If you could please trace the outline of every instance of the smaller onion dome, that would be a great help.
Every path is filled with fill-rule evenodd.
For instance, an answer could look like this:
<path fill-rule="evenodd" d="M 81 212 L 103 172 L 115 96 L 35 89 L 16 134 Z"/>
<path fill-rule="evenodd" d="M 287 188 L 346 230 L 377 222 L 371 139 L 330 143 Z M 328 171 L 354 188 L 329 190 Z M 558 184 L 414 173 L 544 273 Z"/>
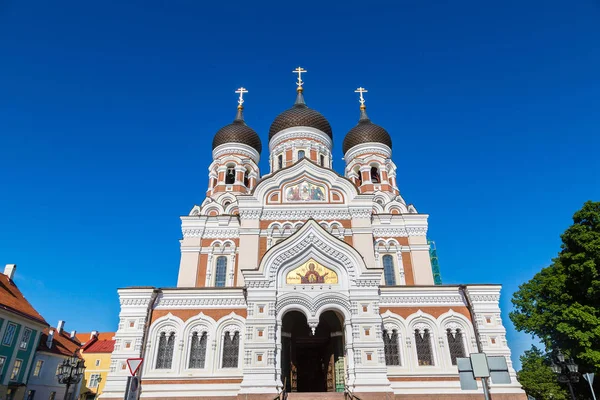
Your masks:
<path fill-rule="evenodd" d="M 292 108 L 285 111 L 278 115 L 270 126 L 269 135 L 269 141 L 279 132 L 288 128 L 302 126 L 315 128 L 323 132 L 331 138 L 332 138 L 332 130 L 330 125 L 326 118 L 320 113 L 308 107 L 305 103 L 301 87 L 299 87 L 297 91 L 297 96 L 296 101 Z"/>
<path fill-rule="evenodd" d="M 392 148 L 392 141 L 390 136 L 386 130 L 380 126 L 372 123 L 366 112 L 366 108 L 363 103 L 361 106 L 361 112 L 358 124 L 348 132 L 343 142 L 343 153 L 345 154 L 352 148 L 357 145 L 370 142 L 380 143 Z"/>
<path fill-rule="evenodd" d="M 261 141 L 257 133 L 245 123 L 243 116 L 243 107 L 238 105 L 238 111 L 236 117 L 232 123 L 221 128 L 215 135 L 213 139 L 212 146 L 213 150 L 220 145 L 228 143 L 239 143 L 247 145 L 255 149 L 260 155 L 262 148 Z"/>

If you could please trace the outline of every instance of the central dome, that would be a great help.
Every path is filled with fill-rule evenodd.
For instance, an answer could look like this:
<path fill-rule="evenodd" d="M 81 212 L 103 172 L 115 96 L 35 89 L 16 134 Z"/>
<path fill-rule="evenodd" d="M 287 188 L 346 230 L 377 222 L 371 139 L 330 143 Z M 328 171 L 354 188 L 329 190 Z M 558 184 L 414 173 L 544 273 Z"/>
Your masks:
<path fill-rule="evenodd" d="M 277 116 L 271 125 L 269 132 L 269 141 L 279 132 L 288 128 L 302 126 L 315 128 L 323 132 L 332 138 L 332 130 L 330 125 L 326 118 L 320 113 L 308 107 L 304 102 L 303 96 L 301 91 L 299 91 L 296 102 L 293 107 L 283 112 Z"/>

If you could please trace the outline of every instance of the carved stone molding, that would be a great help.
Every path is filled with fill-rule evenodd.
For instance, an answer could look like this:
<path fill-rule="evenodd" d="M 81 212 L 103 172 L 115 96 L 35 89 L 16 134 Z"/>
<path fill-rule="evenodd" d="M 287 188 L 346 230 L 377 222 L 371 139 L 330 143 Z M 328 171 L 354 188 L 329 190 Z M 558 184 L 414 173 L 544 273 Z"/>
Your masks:
<path fill-rule="evenodd" d="M 244 298 L 236 298 L 220 297 L 216 295 L 213 297 L 204 297 L 174 298 L 160 298 L 156 306 L 158 308 L 186 308 L 191 307 L 214 306 L 243 307 L 246 306 Z"/>
<path fill-rule="evenodd" d="M 346 220 L 351 219 L 352 215 L 347 209 L 336 210 L 336 209 L 319 208 L 317 209 L 281 209 L 263 210 L 261 218 L 263 220 L 305 220 L 310 218 L 330 220 L 335 219 Z M 243 215 L 242 218 L 246 218 Z M 240 211 L 241 216 L 242 211 Z"/>
<path fill-rule="evenodd" d="M 380 227 L 373 227 L 373 235 L 376 237 L 398 237 L 421 236 L 426 236 L 427 232 L 427 227 L 426 226 L 422 227 L 388 227 L 384 228 Z"/>

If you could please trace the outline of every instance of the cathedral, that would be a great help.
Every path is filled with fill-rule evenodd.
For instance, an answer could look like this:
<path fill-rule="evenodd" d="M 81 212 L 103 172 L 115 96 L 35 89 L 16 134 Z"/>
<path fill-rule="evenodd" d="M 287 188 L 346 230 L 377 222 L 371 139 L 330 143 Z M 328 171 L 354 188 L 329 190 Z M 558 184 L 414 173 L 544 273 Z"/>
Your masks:
<path fill-rule="evenodd" d="M 269 128 L 268 171 L 259 171 L 259 159 L 265 156 L 259 135 L 245 122 L 243 108 L 245 89 L 240 87 L 236 118 L 214 134 L 205 200 L 181 218 L 182 238 L 177 288 L 133 287 L 118 290 L 120 305 L 119 324 L 103 399 L 123 398 L 129 372 L 125 360 L 142 356 L 144 361 L 138 375 L 141 382 L 141 398 L 170 399 L 273 399 L 285 389 L 292 398 L 318 398 L 317 392 L 329 393 L 329 398 L 344 398 L 343 392 L 350 391 L 361 400 L 390 399 L 483 399 L 481 384 L 478 390 L 461 391 L 456 359 L 477 352 L 506 357 L 512 383 L 490 385 L 494 400 L 525 400 L 512 365 L 499 306 L 500 286 L 487 284 L 435 285 L 427 237 L 428 215 L 419 212 L 400 195 L 397 165 L 393 162 L 391 138 L 387 130 L 371 121 L 366 111 L 363 88 L 357 88 L 360 105 L 358 123 L 343 137 L 344 171 L 342 176 L 332 169 L 333 130 L 325 116 L 306 105 L 302 74 L 307 71 L 299 67 L 295 103 L 276 117 Z"/>

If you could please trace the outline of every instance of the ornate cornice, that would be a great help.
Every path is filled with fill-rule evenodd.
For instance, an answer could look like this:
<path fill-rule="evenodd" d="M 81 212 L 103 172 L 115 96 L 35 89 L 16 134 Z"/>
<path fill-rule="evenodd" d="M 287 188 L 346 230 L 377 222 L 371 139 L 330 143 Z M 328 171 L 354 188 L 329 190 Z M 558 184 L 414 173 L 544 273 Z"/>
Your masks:
<path fill-rule="evenodd" d="M 351 219 L 355 214 L 359 215 L 359 211 L 350 211 L 347 209 L 338 209 L 317 208 L 313 209 L 279 209 L 264 210 L 260 218 L 263 220 L 305 220 L 311 218 L 316 219 L 333 220 L 331 219 L 346 220 Z"/>
<path fill-rule="evenodd" d="M 212 153 L 214 161 L 227 154 L 235 153 L 236 154 L 240 154 L 251 158 L 257 165 L 260 159 L 260 154 L 256 150 L 249 146 L 239 143 L 226 143 L 216 147 Z"/>
<path fill-rule="evenodd" d="M 292 127 L 279 132 L 273 137 L 269 143 L 269 151 L 272 152 L 281 143 L 291 139 L 302 138 L 313 139 L 311 140 L 319 141 L 326 145 L 330 150 L 333 144 L 331 138 L 324 133 L 316 129 L 307 127 Z"/>
<path fill-rule="evenodd" d="M 242 307 L 246 306 L 244 298 L 220 297 L 217 292 L 213 297 L 189 297 L 167 298 L 160 298 L 155 308 L 190 308 L 212 306 Z"/>
<path fill-rule="evenodd" d="M 376 237 L 397 237 L 420 236 L 426 236 L 427 232 L 427 226 L 421 227 L 384 227 L 386 228 L 378 227 L 373 227 L 373 235 Z"/>
<path fill-rule="evenodd" d="M 381 154 L 387 158 L 391 158 L 391 149 L 386 145 L 380 143 L 371 142 L 365 143 L 355 146 L 348 151 L 345 155 L 345 160 L 348 165 L 355 158 L 362 155 L 369 154 Z"/>
<path fill-rule="evenodd" d="M 412 306 L 419 305 L 417 306 L 436 305 L 462 305 L 465 303 L 459 294 L 451 295 L 439 295 L 431 293 L 433 294 L 413 295 L 404 296 L 391 294 L 386 294 L 381 297 L 380 306 L 389 305 L 408 305 Z"/>

